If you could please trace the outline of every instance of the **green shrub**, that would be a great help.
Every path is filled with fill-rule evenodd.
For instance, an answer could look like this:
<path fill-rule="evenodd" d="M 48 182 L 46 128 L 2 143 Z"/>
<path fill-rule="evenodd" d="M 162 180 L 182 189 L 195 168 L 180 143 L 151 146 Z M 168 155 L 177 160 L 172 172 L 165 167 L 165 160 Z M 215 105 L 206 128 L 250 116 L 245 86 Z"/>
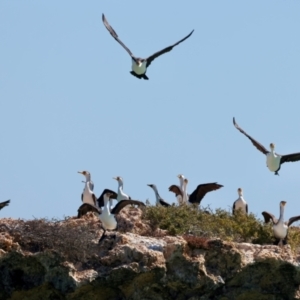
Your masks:
<path fill-rule="evenodd" d="M 247 216 L 239 211 L 234 215 L 230 212 L 223 209 L 218 209 L 213 213 L 209 208 L 210 214 L 200 209 L 185 205 L 186 206 L 172 206 L 168 207 L 154 206 L 150 206 L 146 207 L 143 216 L 144 221 L 147 221 L 153 231 L 158 228 L 166 230 L 169 235 L 180 235 L 190 233 L 196 236 L 208 238 L 219 238 L 226 241 L 245 242 L 260 244 L 273 244 L 274 240 L 271 224 L 264 224 L 264 222 L 251 213 Z M 300 243 L 299 227 L 293 227 L 289 229 L 288 241 L 294 251 Z"/>

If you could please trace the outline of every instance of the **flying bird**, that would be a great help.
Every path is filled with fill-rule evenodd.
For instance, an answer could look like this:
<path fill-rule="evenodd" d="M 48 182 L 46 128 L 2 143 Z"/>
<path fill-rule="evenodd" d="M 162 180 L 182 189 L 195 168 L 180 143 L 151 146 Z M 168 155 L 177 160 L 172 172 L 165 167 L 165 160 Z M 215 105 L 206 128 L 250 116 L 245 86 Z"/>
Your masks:
<path fill-rule="evenodd" d="M 134 200 L 123 200 L 119 201 L 117 205 L 111 210 L 110 209 L 109 200 L 112 195 L 109 191 L 103 195 L 104 205 L 104 206 L 100 215 L 99 214 L 99 218 L 101 221 L 104 232 L 99 240 L 99 243 L 105 238 L 106 230 L 116 230 L 118 225 L 115 216 L 116 215 L 126 206 L 130 204 L 142 206 L 146 206 L 143 202 Z"/>
<path fill-rule="evenodd" d="M 164 206 L 166 207 L 170 206 L 170 204 L 166 202 L 166 201 L 161 198 L 158 192 L 156 185 L 152 184 L 148 184 L 148 186 L 152 188 L 154 191 L 156 198 L 156 205 L 160 206 Z"/>
<path fill-rule="evenodd" d="M 11 200 L 6 200 L 8 201 L 1 202 L 0 205 L 0 210 L 4 208 L 4 207 L 9 205 L 10 201 Z"/>
<path fill-rule="evenodd" d="M 273 143 L 270 144 L 270 151 L 269 151 L 261 144 L 249 135 L 241 128 L 239 126 L 235 121 L 235 118 L 233 118 L 233 123 L 236 128 L 247 137 L 251 140 L 252 144 L 261 152 L 266 155 L 266 160 L 267 166 L 271 172 L 275 172 L 274 175 L 279 175 L 278 172 L 280 169 L 282 164 L 286 162 L 292 162 L 299 161 L 300 159 L 300 152 L 291 154 L 284 155 L 280 155 L 276 153 L 275 152 L 275 144 Z"/>
<path fill-rule="evenodd" d="M 119 38 L 117 34 L 108 22 L 103 13 L 102 15 L 102 20 L 105 26 L 114 39 L 126 50 L 131 57 L 132 59 L 132 70 L 130 73 L 134 76 L 140 79 L 144 79 L 147 80 L 149 79 L 146 74 L 147 69 L 150 65 L 154 59 L 155 59 L 161 55 L 170 51 L 176 46 L 191 36 L 194 30 L 193 30 L 185 37 L 176 43 L 161 50 L 146 58 L 143 58 L 135 57 L 129 49 Z"/>
<path fill-rule="evenodd" d="M 232 214 L 235 214 L 236 211 L 239 210 L 246 214 L 248 214 L 248 205 L 246 201 L 244 200 L 243 195 L 243 190 L 240 188 L 238 188 L 238 192 L 239 198 L 233 203 Z"/>
<path fill-rule="evenodd" d="M 189 195 L 187 194 L 186 189 L 188 183 L 188 179 L 185 178 L 183 182 L 183 193 L 180 188 L 180 187 L 176 185 L 172 185 L 169 187 L 169 191 L 174 192 L 176 196 L 181 194 L 182 197 L 185 201 L 186 196 L 187 198 L 187 202 L 191 204 L 197 204 L 199 205 L 201 201 L 208 192 L 214 191 L 219 189 L 224 186 L 214 182 L 215 183 L 210 183 L 202 184 L 198 185 L 196 189 Z"/>
<path fill-rule="evenodd" d="M 291 224 L 295 222 L 300 220 L 300 216 L 291 217 L 288 221 L 289 222 L 284 222 L 284 210 L 286 203 L 286 201 L 281 201 L 280 204 L 280 215 L 278 221 L 275 217 L 275 216 L 268 212 L 264 211 L 262 214 L 265 220 L 265 223 L 269 223 L 271 219 L 273 223 L 273 233 L 276 239 L 279 239 L 279 243 L 278 245 L 282 246 L 283 244 L 283 240 L 286 240 L 288 233 L 288 229 Z"/>

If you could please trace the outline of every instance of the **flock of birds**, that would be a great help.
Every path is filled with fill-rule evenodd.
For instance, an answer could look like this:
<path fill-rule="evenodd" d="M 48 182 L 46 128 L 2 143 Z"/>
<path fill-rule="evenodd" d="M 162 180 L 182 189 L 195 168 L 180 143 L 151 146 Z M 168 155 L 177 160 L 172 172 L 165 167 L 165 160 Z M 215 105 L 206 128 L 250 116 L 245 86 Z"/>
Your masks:
<path fill-rule="evenodd" d="M 77 173 L 79 173 L 85 176 L 85 186 L 81 198 L 83 203 L 78 210 L 78 218 L 91 211 L 98 215 L 103 227 L 103 233 L 99 241 L 100 243 L 106 236 L 106 230 L 116 230 L 118 226 L 115 216 L 127 205 L 131 205 L 146 206 L 143 202 L 131 199 L 123 190 L 123 178 L 118 176 L 114 178 L 118 183 L 118 193 L 105 188 L 98 199 L 94 193 L 94 185 L 91 179 L 91 174 L 87 171 L 82 171 Z M 128 53 L 131 57 L 132 61 L 132 70 L 130 73 L 137 78 L 147 80 L 150 78 L 146 75 L 147 69 L 154 60 L 161 55 L 171 51 L 175 47 L 187 39 L 193 34 L 194 30 L 178 42 L 161 50 L 146 58 L 141 58 L 134 56 L 127 46 L 121 41 L 115 31 L 108 22 L 104 14 L 102 14 L 102 20 L 104 25 L 111 35 Z M 179 181 L 179 185 L 171 185 L 168 190 L 175 194 L 179 205 L 192 205 L 197 207 L 207 193 L 224 187 L 216 182 L 197 185 L 199 186 L 190 194 L 187 193 L 187 188 L 188 180 L 182 175 L 178 175 Z M 235 118 L 233 118 L 233 123 L 236 128 L 247 137 L 258 150 L 266 155 L 266 163 L 269 170 L 277 175 L 283 163 L 288 162 L 300 161 L 300 152 L 286 155 L 280 155 L 275 152 L 275 145 L 271 142 L 269 151 L 261 144 L 249 135 L 236 123 Z M 300 220 L 300 216 L 296 216 L 289 219 L 288 222 L 284 222 L 284 209 L 286 202 L 281 200 L 280 205 L 280 215 L 278 220 L 274 215 L 266 211 L 262 212 L 266 223 L 272 221 L 273 225 L 273 231 L 275 238 L 279 240 L 279 244 L 282 245 L 288 234 L 288 227 L 294 222 Z M 248 205 L 243 196 L 243 191 L 239 187 L 238 192 L 239 197 L 233 204 L 232 210 L 233 214 L 238 210 L 248 215 Z M 154 191 L 156 199 L 156 204 L 167 207 L 171 205 L 160 197 L 158 190 L 155 184 L 148 184 Z M 0 210 L 9 204 L 10 200 L 0 203 Z M 117 204 L 113 206 L 113 200 L 117 200 Z"/>
<path fill-rule="evenodd" d="M 93 192 L 94 185 L 91 179 L 91 174 L 87 171 L 78 172 L 85 176 L 85 186 L 81 198 L 83 203 L 78 210 L 78 218 L 90 211 L 97 213 L 102 223 L 103 233 L 99 241 L 102 241 L 105 237 L 106 230 L 113 230 L 117 229 L 117 222 L 115 216 L 121 209 L 130 204 L 133 205 L 146 206 L 143 202 L 131 199 L 123 190 L 123 180 L 120 176 L 112 178 L 118 181 L 118 193 L 105 188 L 98 199 Z M 183 174 L 178 175 L 179 185 L 171 185 L 168 190 L 174 193 L 177 199 L 178 205 L 191 205 L 195 207 L 199 206 L 201 201 L 208 192 L 216 191 L 224 186 L 216 182 L 201 184 L 189 195 L 187 191 L 188 180 Z M 257 149 L 266 155 L 266 162 L 268 169 L 277 176 L 282 164 L 286 162 L 294 162 L 300 160 L 300 152 L 286 155 L 280 155 L 275 152 L 275 145 L 271 142 L 269 151 L 261 144 L 249 135 L 236 123 L 235 118 L 233 118 L 233 123 L 236 128 L 248 138 Z M 290 218 L 286 223 L 284 220 L 284 208 L 287 201 L 280 201 L 280 214 L 278 219 L 272 214 L 264 210 L 262 213 L 266 224 L 272 221 L 274 237 L 278 240 L 280 247 L 286 241 L 289 226 L 300 219 L 300 215 Z M 238 210 L 245 214 L 248 214 L 248 205 L 244 198 L 242 189 L 238 187 L 238 199 L 233 203 L 232 210 L 233 215 Z M 153 189 L 156 199 L 156 205 L 167 207 L 171 205 L 161 197 L 155 184 L 148 184 L 149 187 Z M 113 200 L 118 202 L 113 208 Z"/>
<path fill-rule="evenodd" d="M 117 222 L 115 217 L 126 205 L 131 205 L 146 206 L 142 201 L 134 200 L 123 191 L 123 178 L 119 176 L 113 178 L 118 182 L 118 188 L 117 193 L 109 189 L 104 189 L 99 198 L 96 197 L 94 191 L 94 184 L 91 178 L 90 172 L 86 171 L 79 171 L 79 173 L 85 176 L 85 185 L 81 197 L 83 203 L 78 210 L 78 218 L 79 218 L 91 211 L 97 214 L 101 221 L 103 229 L 103 233 L 99 241 L 102 241 L 105 237 L 106 230 L 113 230 L 117 229 Z M 199 205 L 201 201 L 207 193 L 218 189 L 224 186 L 216 183 L 199 184 L 190 196 L 187 192 L 187 185 L 188 181 L 182 174 L 178 175 L 180 183 L 179 185 L 171 185 L 168 190 L 174 193 L 178 201 L 179 205 L 189 204 L 194 205 Z M 152 184 L 147 185 L 152 188 L 156 197 L 156 204 L 167 207 L 171 205 L 160 197 L 156 185 Z M 113 201 L 116 200 L 117 204 L 113 207 Z"/>

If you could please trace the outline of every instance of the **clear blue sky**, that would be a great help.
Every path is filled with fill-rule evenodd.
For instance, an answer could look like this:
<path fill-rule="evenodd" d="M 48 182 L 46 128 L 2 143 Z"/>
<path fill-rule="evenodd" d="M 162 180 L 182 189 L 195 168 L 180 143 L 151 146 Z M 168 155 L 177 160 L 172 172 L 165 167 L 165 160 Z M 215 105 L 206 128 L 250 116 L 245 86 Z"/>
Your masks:
<path fill-rule="evenodd" d="M 280 200 L 287 200 L 286 217 L 300 215 L 300 162 L 283 164 L 279 177 L 267 170 L 264 156 L 253 147 L 249 140 L 235 129 L 232 123 L 233 115 L 241 127 L 266 146 L 274 141 L 278 153 L 286 154 L 300 151 L 300 120 L 299 116 L 300 84 L 300 1 L 189 1 L 188 5 L 184 1 L 162 2 L 158 6 L 151 1 L 0 1 L 0 7 L 0 167 L 0 202 L 11 198 L 11 204 L 0 212 L 0 216 L 18 218 L 74 216 L 78 212 L 84 177 L 76 172 L 86 170 L 91 172 L 97 196 L 106 188 L 117 189 L 117 183 L 112 177 L 121 175 L 124 179 L 124 191 L 134 199 L 154 201 L 154 192 L 145 184 L 156 183 L 162 197 L 169 202 L 175 202 L 175 196 L 167 190 L 170 184 L 178 183 L 177 175 L 182 172 L 189 180 L 188 190 L 190 194 L 199 183 L 216 182 L 225 185 L 221 190 L 208 194 L 202 202 L 203 206 L 229 208 L 237 197 L 237 188 L 242 187 L 251 212 L 259 215 L 265 209 L 278 216 Z M 103 12 L 124 43 L 138 56 L 145 57 L 177 41 L 194 29 L 194 34 L 186 41 L 153 62 L 147 72 L 150 81 L 139 80 L 129 74 L 131 63 L 129 55 L 109 34 L 101 22 Z"/>

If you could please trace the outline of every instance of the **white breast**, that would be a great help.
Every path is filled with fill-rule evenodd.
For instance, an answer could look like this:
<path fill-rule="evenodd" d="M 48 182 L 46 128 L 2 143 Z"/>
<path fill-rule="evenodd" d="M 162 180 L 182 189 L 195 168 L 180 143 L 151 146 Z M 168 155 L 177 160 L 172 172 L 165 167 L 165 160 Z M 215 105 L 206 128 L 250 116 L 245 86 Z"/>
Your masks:
<path fill-rule="evenodd" d="M 270 171 L 274 172 L 277 171 L 280 165 L 280 161 L 281 157 L 271 153 L 268 153 L 267 156 L 267 165 Z"/>
<path fill-rule="evenodd" d="M 90 204 L 95 205 L 93 200 L 91 192 L 86 188 L 85 188 L 83 192 L 83 203 L 87 203 Z"/>
<path fill-rule="evenodd" d="M 288 227 L 287 225 L 282 223 L 277 223 L 279 224 L 273 225 L 274 236 L 278 238 L 283 239 L 287 236 Z"/>
<path fill-rule="evenodd" d="M 177 200 L 179 205 L 183 205 L 184 203 L 183 197 L 181 195 L 177 195 Z"/>
<path fill-rule="evenodd" d="M 117 222 L 114 215 L 110 214 L 105 210 L 100 214 L 100 216 L 99 217 L 102 223 L 102 226 L 105 228 L 103 229 L 113 230 L 117 228 Z"/>
<path fill-rule="evenodd" d="M 117 200 L 118 202 L 122 200 L 129 200 L 129 196 L 126 194 L 121 190 L 120 192 L 120 190 L 118 191 Z"/>
<path fill-rule="evenodd" d="M 239 209 L 242 210 L 243 213 L 246 213 L 246 202 L 244 200 L 240 199 L 236 200 L 234 204 L 235 208 L 235 210 Z"/>
<path fill-rule="evenodd" d="M 145 74 L 146 70 L 146 61 L 143 62 L 141 66 L 137 65 L 135 61 L 133 59 L 132 62 L 132 69 L 135 73 L 139 75 L 144 74 Z"/>

